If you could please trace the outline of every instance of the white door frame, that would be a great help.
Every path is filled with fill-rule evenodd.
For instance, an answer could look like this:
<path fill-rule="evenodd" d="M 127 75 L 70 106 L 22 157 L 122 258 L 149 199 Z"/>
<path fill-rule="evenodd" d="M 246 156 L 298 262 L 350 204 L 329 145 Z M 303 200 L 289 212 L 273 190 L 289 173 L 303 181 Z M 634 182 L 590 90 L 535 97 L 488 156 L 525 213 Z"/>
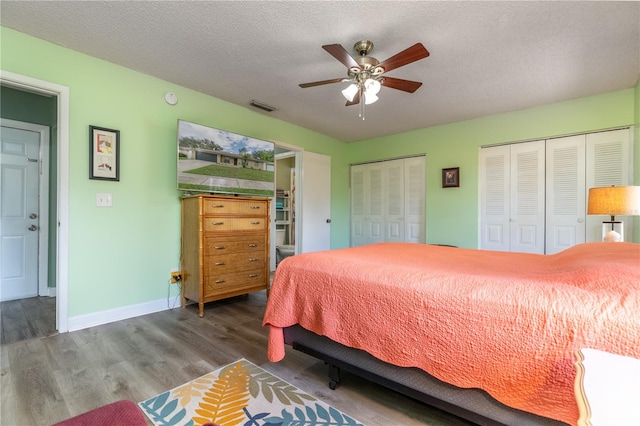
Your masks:
<path fill-rule="evenodd" d="M 57 214 L 58 221 L 57 234 L 56 279 L 56 327 L 59 332 L 68 332 L 68 257 L 69 179 L 69 88 L 61 85 L 6 71 L 0 69 L 0 84 L 22 90 L 46 96 L 56 96 L 57 100 Z"/>
<path fill-rule="evenodd" d="M 39 134 L 39 172 L 38 185 L 39 191 L 38 210 L 38 222 L 39 226 L 38 239 L 38 296 L 50 296 L 48 285 L 48 252 L 49 230 L 49 145 L 49 136 L 50 128 L 47 126 L 2 118 L 0 118 L 0 124 L 4 127 L 10 127 L 22 130 L 32 131 Z"/>

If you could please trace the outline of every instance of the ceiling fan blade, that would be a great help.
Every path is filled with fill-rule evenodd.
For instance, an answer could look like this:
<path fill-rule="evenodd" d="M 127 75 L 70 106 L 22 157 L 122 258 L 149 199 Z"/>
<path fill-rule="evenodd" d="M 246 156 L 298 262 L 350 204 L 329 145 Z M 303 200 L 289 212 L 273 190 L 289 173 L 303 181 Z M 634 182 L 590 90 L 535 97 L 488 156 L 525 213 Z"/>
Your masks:
<path fill-rule="evenodd" d="M 322 85 L 336 83 L 341 82 L 345 79 L 343 78 L 336 78 L 334 79 L 326 80 L 307 83 L 299 84 L 300 87 L 303 88 L 313 87 Z"/>
<path fill-rule="evenodd" d="M 429 53 L 425 47 L 420 43 L 416 43 L 416 44 L 381 62 L 377 66 L 384 68 L 385 73 L 418 60 L 428 57 Z"/>
<path fill-rule="evenodd" d="M 357 92 L 354 97 L 352 101 L 347 101 L 346 105 L 344 106 L 350 106 L 359 104 L 360 100 L 360 92 Z"/>
<path fill-rule="evenodd" d="M 412 81 L 408 80 L 395 78 L 391 77 L 383 77 L 381 82 L 382 86 L 383 86 L 411 93 L 415 92 L 422 84 L 421 82 Z"/>
<path fill-rule="evenodd" d="M 344 47 L 339 44 L 333 44 L 329 45 L 324 45 L 321 47 L 343 64 L 348 68 L 355 67 L 359 68 L 358 64 L 355 60 L 347 51 Z"/>

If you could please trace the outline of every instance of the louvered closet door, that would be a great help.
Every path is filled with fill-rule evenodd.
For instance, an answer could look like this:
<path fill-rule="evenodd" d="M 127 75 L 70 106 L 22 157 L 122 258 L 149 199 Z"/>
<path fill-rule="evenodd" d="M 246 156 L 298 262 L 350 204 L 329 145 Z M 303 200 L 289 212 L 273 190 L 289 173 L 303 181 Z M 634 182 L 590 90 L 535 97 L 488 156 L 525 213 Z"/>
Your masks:
<path fill-rule="evenodd" d="M 417 157 L 404 160 L 404 170 L 405 190 L 404 194 L 405 218 L 405 242 L 421 243 L 425 243 L 425 207 L 426 203 L 425 190 L 425 157 Z"/>
<path fill-rule="evenodd" d="M 545 242 L 545 141 L 537 141 L 511 145 L 511 164 L 510 203 L 511 209 L 509 222 L 510 246 L 510 251 L 544 254 Z"/>
<path fill-rule="evenodd" d="M 383 172 L 385 177 L 384 181 L 386 184 L 384 201 L 386 214 L 385 221 L 386 232 L 385 241 L 390 242 L 405 242 L 405 206 L 404 202 L 405 184 L 405 179 L 404 160 L 393 160 L 384 162 Z"/>
<path fill-rule="evenodd" d="M 586 158 L 587 162 L 586 173 L 586 188 L 609 186 L 613 185 L 617 186 L 632 185 L 632 159 L 630 145 L 630 129 L 622 129 L 613 131 L 594 133 L 586 135 Z M 586 222 L 587 226 L 587 241 L 602 241 L 602 221 L 611 220 L 606 216 L 587 216 Z M 624 241 L 631 241 L 632 229 L 632 217 L 620 216 L 615 219 L 624 222 Z"/>
<path fill-rule="evenodd" d="M 366 167 L 351 167 L 350 171 L 351 175 L 351 246 L 356 247 L 366 244 L 367 239 L 366 234 L 366 205 L 365 196 L 366 198 L 365 183 Z"/>
<path fill-rule="evenodd" d="M 425 243 L 425 182 L 425 156 L 411 158 L 385 161 L 351 166 L 351 246 L 357 246 L 379 242 L 408 242 Z"/>
<path fill-rule="evenodd" d="M 576 244 L 584 242 L 586 237 L 585 208 L 586 203 L 585 178 L 585 135 L 578 135 L 569 137 L 547 140 L 546 147 L 546 227 L 545 254 L 551 254 L 559 252 Z"/>
<path fill-rule="evenodd" d="M 510 194 L 510 176 L 510 145 L 480 148 L 479 156 L 481 173 L 480 178 L 480 248 L 485 250 L 510 251 L 509 232 L 510 202 L 509 198 Z"/>
<path fill-rule="evenodd" d="M 365 230 L 367 243 L 385 242 L 385 183 L 384 163 L 373 163 L 366 166 L 366 176 L 365 180 L 366 188 L 366 223 L 367 225 Z"/>

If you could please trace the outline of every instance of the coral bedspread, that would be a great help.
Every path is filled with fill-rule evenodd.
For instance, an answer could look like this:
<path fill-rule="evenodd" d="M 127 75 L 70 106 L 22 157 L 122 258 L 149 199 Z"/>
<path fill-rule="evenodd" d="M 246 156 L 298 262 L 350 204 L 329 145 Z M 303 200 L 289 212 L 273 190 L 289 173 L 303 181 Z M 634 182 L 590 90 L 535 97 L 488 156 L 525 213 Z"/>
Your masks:
<path fill-rule="evenodd" d="M 382 360 L 399 366 L 418 367 L 444 381 L 463 388 L 480 387 L 506 405 L 572 424 L 577 422 L 578 410 L 574 394 L 573 352 L 582 348 L 591 348 L 640 359 L 640 244 L 607 242 L 581 244 L 554 255 L 497 252 L 416 244 L 388 243 L 297 255 L 283 260 L 276 271 L 263 322 L 270 327 L 268 355 L 272 362 L 284 358 L 283 328 L 296 324 L 347 346 L 362 349 Z"/>

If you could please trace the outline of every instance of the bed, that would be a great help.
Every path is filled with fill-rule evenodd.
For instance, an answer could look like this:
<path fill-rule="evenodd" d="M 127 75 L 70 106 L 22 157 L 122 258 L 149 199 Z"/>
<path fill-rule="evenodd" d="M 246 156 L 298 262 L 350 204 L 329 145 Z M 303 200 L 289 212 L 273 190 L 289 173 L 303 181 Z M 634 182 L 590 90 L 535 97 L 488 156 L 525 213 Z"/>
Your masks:
<path fill-rule="evenodd" d="M 339 382 L 338 368 L 348 369 L 478 424 L 556 425 L 577 423 L 579 416 L 574 390 L 575 377 L 574 354 L 585 347 L 640 359 L 640 245 L 632 243 L 602 243 L 580 244 L 554 255 L 497 252 L 407 243 L 382 243 L 359 247 L 303 254 L 285 259 L 276 270 L 263 322 L 269 329 L 268 358 L 275 363 L 285 357 L 285 343 L 329 362 L 332 388 Z"/>

